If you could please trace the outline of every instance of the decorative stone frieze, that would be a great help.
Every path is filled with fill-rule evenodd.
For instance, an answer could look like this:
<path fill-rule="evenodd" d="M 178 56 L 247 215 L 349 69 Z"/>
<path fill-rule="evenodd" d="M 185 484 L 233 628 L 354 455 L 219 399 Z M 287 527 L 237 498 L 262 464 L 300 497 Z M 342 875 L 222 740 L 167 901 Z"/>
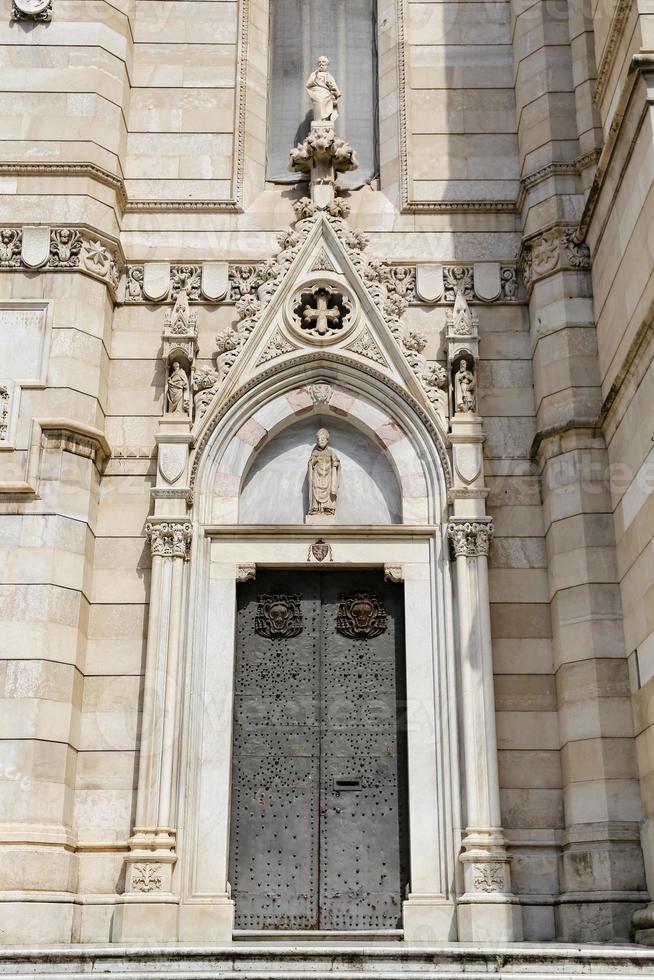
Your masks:
<path fill-rule="evenodd" d="M 563 227 L 556 227 L 524 243 L 521 258 L 521 266 L 522 278 L 529 293 L 535 283 L 558 270 L 573 269 L 588 271 L 591 266 L 590 251 L 586 243 L 578 239 L 575 229 Z"/>
<path fill-rule="evenodd" d="M 73 228 L 66 227 L 51 230 L 49 267 L 65 269 L 76 268 L 80 265 L 80 257 L 83 243 L 81 233 Z"/>
<path fill-rule="evenodd" d="M 201 299 L 202 265 L 187 265 L 171 266 L 170 287 L 170 297 L 176 300 L 182 290 L 185 292 L 189 301 L 198 301 Z"/>
<path fill-rule="evenodd" d="M 7 443 L 9 435 L 10 405 L 10 396 L 9 387 L 5 384 L 0 383 L 0 443 Z"/>
<path fill-rule="evenodd" d="M 145 530 L 150 540 L 152 556 L 182 558 L 187 559 L 189 556 L 193 530 L 191 522 L 173 522 L 165 521 L 157 522 L 151 521 L 146 524 Z"/>
<path fill-rule="evenodd" d="M 120 276 L 119 269 L 115 259 L 115 255 L 99 240 L 84 242 L 81 254 L 83 266 L 87 271 L 111 284 L 115 291 L 118 287 Z"/>
<path fill-rule="evenodd" d="M 7 227 L 0 229 L 0 270 L 15 271 L 22 269 L 45 272 L 78 271 L 91 276 L 106 283 L 114 295 L 118 288 L 121 272 L 121 262 L 116 245 L 83 228 L 68 226 L 48 229 L 39 226 L 23 228 Z M 33 254 L 32 239 L 38 238 L 38 255 Z M 30 248 L 26 237 L 29 233 Z"/>
<path fill-rule="evenodd" d="M 447 533 L 455 557 L 471 557 L 488 556 L 490 544 L 493 533 L 493 520 L 489 518 L 482 521 L 471 521 L 454 519 L 449 522 L 447 528 Z"/>
<path fill-rule="evenodd" d="M 12 0 L 12 19 L 18 21 L 25 21 L 48 22 L 52 19 L 53 9 L 53 0 Z"/>
<path fill-rule="evenodd" d="M 442 305 L 454 302 L 457 293 L 462 291 L 469 302 L 480 302 L 486 305 L 493 302 L 510 303 L 521 301 L 517 267 L 513 265 L 500 266 L 500 294 L 492 301 L 478 295 L 474 287 L 474 266 L 438 266 L 439 277 L 443 277 L 443 287 L 437 296 L 433 294 L 427 299 L 418 294 L 416 283 L 419 268 L 421 272 L 428 267 L 411 265 L 392 264 L 379 260 L 368 260 L 366 277 L 367 284 L 377 283 L 376 287 L 369 285 L 371 292 L 380 285 L 385 285 L 388 296 L 388 307 L 385 312 L 392 316 L 394 304 L 406 300 L 402 313 L 409 306 L 425 303 Z M 265 262 L 246 265 L 232 265 L 229 269 L 229 300 L 234 303 L 252 290 L 252 281 L 262 278 Z M 311 271 L 334 271 L 327 256 L 322 254 L 314 262 Z M 316 210 L 308 199 L 303 199 L 299 204 L 300 218 L 314 216 Z M 347 217 L 349 206 L 338 197 L 335 202 L 335 210 L 344 209 L 342 217 Z M 305 214 L 307 201 L 310 207 Z"/>
<path fill-rule="evenodd" d="M 14 269 L 21 267 L 22 234 L 22 230 L 17 228 L 4 228 L 0 230 L 0 268 L 7 268 Z"/>
<path fill-rule="evenodd" d="M 202 284 L 203 264 L 178 264 L 170 266 L 169 285 L 167 291 L 164 282 L 163 295 L 159 298 L 153 300 L 145 295 L 144 289 L 145 271 L 145 264 L 133 265 L 129 264 L 126 270 L 126 280 L 124 300 L 127 303 L 148 303 L 157 302 L 166 303 L 176 300 L 181 290 L 185 289 L 189 302 L 205 302 L 209 301 L 202 295 Z"/>

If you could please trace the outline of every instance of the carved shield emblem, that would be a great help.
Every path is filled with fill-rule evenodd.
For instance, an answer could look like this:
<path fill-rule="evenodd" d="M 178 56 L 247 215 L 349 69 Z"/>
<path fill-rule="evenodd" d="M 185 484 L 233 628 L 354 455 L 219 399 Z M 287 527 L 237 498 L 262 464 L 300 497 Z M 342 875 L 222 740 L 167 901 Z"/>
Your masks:
<path fill-rule="evenodd" d="M 385 611 L 378 597 L 373 594 L 359 592 L 346 596 L 341 596 L 337 621 L 337 630 L 346 637 L 367 639 L 376 637 L 384 633 L 387 628 L 387 619 Z"/>
<path fill-rule="evenodd" d="M 316 542 L 310 545 L 308 559 L 310 561 L 322 562 L 327 559 L 332 560 L 332 551 L 331 546 L 322 539 L 318 539 Z"/>
<path fill-rule="evenodd" d="M 175 483 L 182 475 L 185 468 L 187 456 L 187 449 L 186 445 L 180 444 L 174 445 L 160 445 L 158 452 L 159 470 L 165 481 L 169 484 Z"/>
<path fill-rule="evenodd" d="M 273 595 L 262 595 L 258 597 L 258 606 L 255 621 L 255 632 L 259 635 L 272 639 L 280 639 L 289 638 L 299 635 L 303 629 L 303 623 L 300 605 L 300 594 L 275 594 Z"/>
<path fill-rule="evenodd" d="M 29 268 L 35 269 L 43 266 L 48 260 L 50 252 L 50 227 L 37 226 L 39 227 L 27 227 L 23 229 L 22 248 L 22 259 L 24 264 Z"/>

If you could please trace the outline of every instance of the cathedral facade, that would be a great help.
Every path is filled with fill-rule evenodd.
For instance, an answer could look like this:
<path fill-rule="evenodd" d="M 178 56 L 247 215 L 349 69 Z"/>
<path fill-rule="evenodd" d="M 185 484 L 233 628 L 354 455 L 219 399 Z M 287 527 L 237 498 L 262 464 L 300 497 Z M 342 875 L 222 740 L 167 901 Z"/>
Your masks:
<path fill-rule="evenodd" d="M 654 246 L 654 20 L 643 0 L 0 0 L 3 120 L 0 171 L 0 679 L 0 940 L 5 944 L 227 944 L 312 937 L 404 943 L 654 943 Z"/>

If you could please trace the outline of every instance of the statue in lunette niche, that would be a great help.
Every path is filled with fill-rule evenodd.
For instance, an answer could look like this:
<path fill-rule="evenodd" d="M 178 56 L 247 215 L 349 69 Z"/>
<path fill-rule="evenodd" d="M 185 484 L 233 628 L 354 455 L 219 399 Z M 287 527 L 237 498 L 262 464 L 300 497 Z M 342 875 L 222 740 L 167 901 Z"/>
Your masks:
<path fill-rule="evenodd" d="M 340 461 L 336 453 L 329 446 L 329 433 L 327 429 L 321 427 L 316 434 L 316 446 L 313 450 L 308 465 L 309 493 L 309 517 L 331 517 L 335 516 L 337 498 L 340 482 Z"/>
<path fill-rule="evenodd" d="M 332 75 L 328 70 L 329 66 L 329 59 L 323 55 L 318 58 L 317 67 L 311 74 L 306 84 L 306 89 L 312 101 L 314 122 L 325 124 L 333 124 L 338 117 L 338 104 L 341 94 Z"/>

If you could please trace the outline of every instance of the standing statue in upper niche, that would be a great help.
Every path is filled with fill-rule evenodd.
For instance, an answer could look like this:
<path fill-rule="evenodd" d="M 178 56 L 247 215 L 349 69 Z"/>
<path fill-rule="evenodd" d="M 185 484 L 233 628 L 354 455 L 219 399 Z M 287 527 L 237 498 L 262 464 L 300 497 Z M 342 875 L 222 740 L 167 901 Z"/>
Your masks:
<path fill-rule="evenodd" d="M 179 361 L 173 361 L 172 370 L 168 379 L 168 388 L 167 392 L 168 404 L 168 414 L 177 414 L 188 413 L 189 409 L 189 383 L 187 374 L 181 366 Z"/>
<path fill-rule="evenodd" d="M 459 369 L 454 378 L 455 390 L 455 412 L 468 413 L 474 412 L 476 408 L 476 382 L 473 374 L 468 368 L 467 361 L 462 358 Z"/>
<path fill-rule="evenodd" d="M 337 497 L 340 480 L 340 461 L 337 455 L 329 446 L 329 431 L 322 427 L 317 433 L 316 438 L 317 444 L 312 452 L 308 466 L 310 501 L 309 515 L 322 515 L 331 516 L 335 514 Z"/>
<path fill-rule="evenodd" d="M 306 84 L 306 89 L 312 101 L 314 121 L 320 123 L 334 123 L 338 117 L 338 104 L 341 94 L 333 77 L 328 70 L 329 66 L 329 59 L 325 56 L 319 56 L 316 69 L 311 74 Z"/>

